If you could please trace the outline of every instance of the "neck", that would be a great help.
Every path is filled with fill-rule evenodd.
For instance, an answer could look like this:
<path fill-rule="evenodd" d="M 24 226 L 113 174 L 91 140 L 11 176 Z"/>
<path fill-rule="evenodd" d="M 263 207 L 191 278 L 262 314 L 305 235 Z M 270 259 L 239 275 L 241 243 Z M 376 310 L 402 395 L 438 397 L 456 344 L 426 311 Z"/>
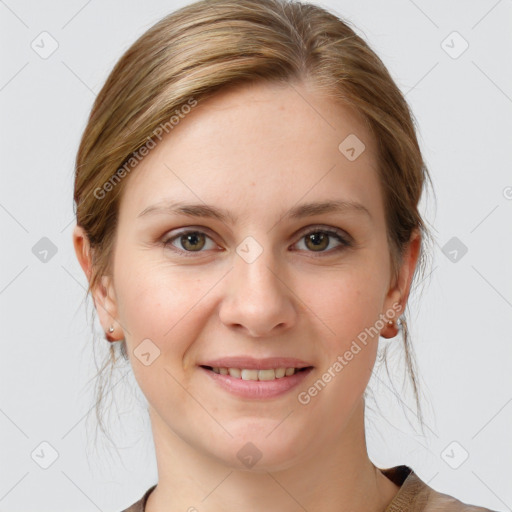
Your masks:
<path fill-rule="evenodd" d="M 364 431 L 364 401 L 360 400 L 344 429 L 333 444 L 302 459 L 300 463 L 283 469 L 253 470 L 243 471 L 221 463 L 204 452 L 196 449 L 174 433 L 150 406 L 150 415 L 156 452 L 159 481 L 157 486 L 150 495 L 146 504 L 146 512 L 160 512 L 174 510 L 185 510 L 207 512 L 250 510 L 255 512 L 273 510 L 288 512 L 300 510 L 330 512 L 342 510 L 373 512 L 383 512 L 399 489 L 373 465 L 368 456 Z"/>

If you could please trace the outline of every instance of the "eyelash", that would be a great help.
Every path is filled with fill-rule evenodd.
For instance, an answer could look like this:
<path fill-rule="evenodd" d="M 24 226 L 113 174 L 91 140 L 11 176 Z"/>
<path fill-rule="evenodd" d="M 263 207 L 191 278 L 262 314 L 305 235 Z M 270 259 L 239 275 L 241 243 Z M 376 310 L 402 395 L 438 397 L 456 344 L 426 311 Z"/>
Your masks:
<path fill-rule="evenodd" d="M 312 253 L 314 257 L 321 257 L 326 254 L 328 255 L 353 246 L 353 243 L 344 236 L 342 231 L 335 228 L 328 228 L 314 227 L 302 234 L 299 240 L 300 241 L 306 236 L 317 233 L 323 233 L 335 238 L 341 244 L 333 249 L 314 252 L 316 251 L 305 251 Z M 173 241 L 178 239 L 184 235 L 196 233 L 203 234 L 212 241 L 212 238 L 206 233 L 198 229 L 188 229 L 180 232 L 170 238 L 165 239 L 161 242 L 164 247 L 168 248 L 177 253 L 186 257 L 194 257 L 198 254 L 205 252 L 204 250 L 196 251 L 187 251 L 176 247 L 172 245 Z"/>

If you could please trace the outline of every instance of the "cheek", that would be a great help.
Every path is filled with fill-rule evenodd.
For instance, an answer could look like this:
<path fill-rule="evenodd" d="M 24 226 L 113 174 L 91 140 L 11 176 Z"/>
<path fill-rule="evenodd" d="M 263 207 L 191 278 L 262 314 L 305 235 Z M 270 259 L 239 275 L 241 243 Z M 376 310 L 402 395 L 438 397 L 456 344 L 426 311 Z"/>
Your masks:
<path fill-rule="evenodd" d="M 141 389 L 150 403 L 156 405 L 174 403 L 176 407 L 185 398 L 182 387 L 177 384 L 173 376 L 187 388 L 186 355 L 205 325 L 197 315 L 204 315 L 204 304 L 197 301 L 205 295 L 213 283 L 208 286 L 208 281 L 200 280 L 196 277 L 168 272 L 161 269 L 150 268 L 134 270 L 127 265 L 119 273 L 116 288 L 118 294 L 119 316 L 123 326 L 126 330 L 125 337 L 134 375 Z M 164 388 L 167 392 L 161 393 Z"/>
<path fill-rule="evenodd" d="M 378 323 L 382 309 L 382 300 L 384 289 L 382 271 L 376 271 L 371 262 L 367 261 L 340 270 L 319 284 L 311 298 L 311 308 L 321 320 L 324 352 L 319 387 L 325 386 L 325 403 L 336 403 L 340 422 L 363 393 L 370 379 L 375 362 L 379 340 L 379 333 L 383 326 L 382 321 Z"/>
<path fill-rule="evenodd" d="M 352 275 L 348 277 L 341 277 L 335 285 L 331 283 L 324 293 L 317 293 L 319 315 L 326 327 L 322 338 L 324 354 L 318 378 L 308 390 L 304 390 L 306 394 L 305 400 L 310 400 L 311 411 L 317 409 L 318 417 L 328 416 L 337 428 L 341 428 L 362 396 L 371 377 L 377 354 L 380 328 L 375 328 L 381 309 L 379 284 L 366 275 L 366 280 L 361 280 L 359 276 Z"/>
<path fill-rule="evenodd" d="M 129 345 L 133 350 L 143 339 L 149 338 L 163 351 L 172 340 L 174 350 L 185 348 L 180 346 L 180 339 L 185 343 L 194 335 L 190 329 L 194 327 L 193 317 L 201 309 L 196 306 L 198 300 L 208 292 L 209 280 L 199 279 L 190 272 L 183 272 L 169 266 L 163 267 L 160 262 L 156 264 L 152 262 L 146 265 L 140 260 L 136 266 L 125 259 L 125 262 L 120 261 L 117 267 L 119 271 L 116 275 L 116 289 L 118 293 L 118 311 L 121 321 L 128 332 L 126 338 Z"/>
<path fill-rule="evenodd" d="M 326 339 L 331 341 L 338 349 L 342 349 L 361 333 L 375 325 L 382 310 L 382 299 L 385 293 L 381 272 L 367 271 L 365 266 L 348 268 L 326 278 L 322 283 L 316 283 L 314 294 L 309 293 L 311 308 L 314 312 L 323 322 L 327 334 Z"/>

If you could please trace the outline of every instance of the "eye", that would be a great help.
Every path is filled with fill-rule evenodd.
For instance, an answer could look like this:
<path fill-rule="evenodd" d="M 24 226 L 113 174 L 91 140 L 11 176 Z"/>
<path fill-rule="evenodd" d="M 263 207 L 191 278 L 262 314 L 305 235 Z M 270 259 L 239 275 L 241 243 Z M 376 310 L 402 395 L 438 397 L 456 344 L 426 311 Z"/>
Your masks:
<path fill-rule="evenodd" d="M 300 244 L 304 239 L 304 244 L 307 252 L 324 253 L 333 253 L 353 245 L 348 237 L 344 235 L 344 232 L 335 228 L 328 228 L 314 227 L 302 235 L 300 240 L 295 245 Z M 190 229 L 179 232 L 172 236 L 161 240 L 164 247 L 168 248 L 185 256 L 194 256 L 190 253 L 199 253 L 209 249 L 214 249 L 218 246 L 207 234 L 202 231 L 195 229 Z"/>
<path fill-rule="evenodd" d="M 217 246 L 210 237 L 203 232 L 198 230 L 186 230 L 188 231 L 183 231 L 169 238 L 163 240 L 162 242 L 164 246 L 181 253 L 192 252 L 201 252 L 203 248 L 210 249 L 217 247 Z M 213 244 L 209 247 L 207 247 L 207 243 L 208 240 Z"/>
<path fill-rule="evenodd" d="M 299 243 L 304 239 L 304 244 L 308 252 L 327 252 L 331 253 L 352 245 L 348 238 L 344 236 L 342 231 L 333 228 L 327 229 L 316 227 L 303 234 Z M 335 244 L 333 249 L 332 246 L 333 238 Z M 331 250 L 327 250 L 325 250 L 331 246 Z"/>

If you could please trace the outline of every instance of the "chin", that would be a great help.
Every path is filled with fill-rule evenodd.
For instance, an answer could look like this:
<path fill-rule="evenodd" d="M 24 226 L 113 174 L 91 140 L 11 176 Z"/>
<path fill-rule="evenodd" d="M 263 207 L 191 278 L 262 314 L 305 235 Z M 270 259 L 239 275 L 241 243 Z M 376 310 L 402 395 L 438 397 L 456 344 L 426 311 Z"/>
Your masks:
<path fill-rule="evenodd" d="M 284 424 L 276 427 L 280 422 L 273 421 L 261 421 L 259 425 L 253 423 L 250 428 L 240 426 L 239 429 L 228 429 L 233 436 L 227 443 L 218 442 L 214 455 L 224 463 L 235 470 L 262 473 L 279 471 L 287 469 L 297 464 L 299 454 L 303 455 L 312 444 L 297 432 L 297 437 L 285 429 Z M 211 443 L 207 448 L 211 450 Z M 281 432 L 277 431 L 282 428 Z"/>

